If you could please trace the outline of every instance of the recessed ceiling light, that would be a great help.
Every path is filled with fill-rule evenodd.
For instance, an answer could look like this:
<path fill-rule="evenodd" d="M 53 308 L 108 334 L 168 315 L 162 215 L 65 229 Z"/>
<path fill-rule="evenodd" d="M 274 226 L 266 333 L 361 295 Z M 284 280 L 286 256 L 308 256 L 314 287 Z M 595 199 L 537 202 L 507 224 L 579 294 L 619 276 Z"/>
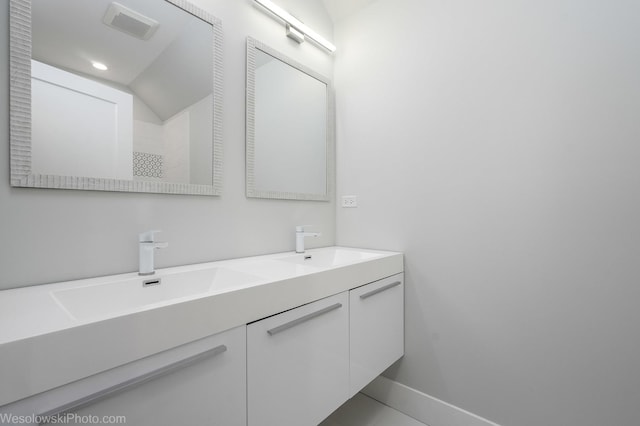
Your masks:
<path fill-rule="evenodd" d="M 108 67 L 104 64 L 99 62 L 93 61 L 92 62 L 93 67 L 99 70 L 104 71 L 108 70 Z"/>

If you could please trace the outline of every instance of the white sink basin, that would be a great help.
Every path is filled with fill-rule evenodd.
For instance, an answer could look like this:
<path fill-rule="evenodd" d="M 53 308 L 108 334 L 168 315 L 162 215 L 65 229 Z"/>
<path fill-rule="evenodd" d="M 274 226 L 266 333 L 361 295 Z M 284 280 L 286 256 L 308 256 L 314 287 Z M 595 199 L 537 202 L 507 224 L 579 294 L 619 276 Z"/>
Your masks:
<path fill-rule="evenodd" d="M 293 263 L 298 265 L 302 265 L 310 267 L 325 268 L 337 267 L 372 259 L 383 256 L 381 253 L 366 251 L 356 249 L 340 248 L 326 248 L 322 249 L 316 249 L 307 251 L 306 253 L 278 258 L 276 260 Z"/>
<path fill-rule="evenodd" d="M 207 293 L 217 293 L 228 289 L 241 287 L 262 280 L 262 278 L 249 274 L 224 268 L 211 268 L 179 273 L 154 275 L 54 291 L 51 292 L 52 297 L 67 313 L 72 319 L 83 320 L 97 317 L 118 315 L 130 311 L 146 309 L 159 305 L 163 305 L 181 299 L 201 296 Z M 150 285 L 143 285 L 143 283 L 152 281 Z M 156 280 L 160 280 L 159 284 L 152 283 Z"/>

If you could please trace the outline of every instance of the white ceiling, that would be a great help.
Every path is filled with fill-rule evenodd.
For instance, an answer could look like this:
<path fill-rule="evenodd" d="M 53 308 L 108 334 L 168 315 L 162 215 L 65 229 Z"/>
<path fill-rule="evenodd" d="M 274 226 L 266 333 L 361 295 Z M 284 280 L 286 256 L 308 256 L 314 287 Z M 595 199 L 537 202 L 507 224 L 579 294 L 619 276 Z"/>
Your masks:
<path fill-rule="evenodd" d="M 326 9 L 334 23 L 339 21 L 351 15 L 376 0 L 323 0 Z"/>
<path fill-rule="evenodd" d="M 33 58 L 59 68 L 109 81 L 126 87 L 141 98 L 163 121 L 211 93 L 213 80 L 212 69 L 212 27 L 167 2 L 143 0 L 117 0 L 128 7 L 159 22 L 158 31 L 148 40 L 141 40 L 109 27 L 101 21 L 112 0 L 32 0 L 32 10 Z M 109 70 L 105 72 L 95 70 L 91 65 L 92 59 L 109 65 Z"/>

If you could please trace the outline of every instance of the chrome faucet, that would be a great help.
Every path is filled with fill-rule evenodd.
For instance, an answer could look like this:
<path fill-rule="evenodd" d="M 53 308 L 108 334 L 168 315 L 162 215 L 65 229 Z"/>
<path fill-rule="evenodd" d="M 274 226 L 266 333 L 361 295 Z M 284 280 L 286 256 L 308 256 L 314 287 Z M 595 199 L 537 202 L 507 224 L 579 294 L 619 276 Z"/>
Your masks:
<path fill-rule="evenodd" d="M 154 265 L 154 250 L 168 247 L 168 242 L 155 242 L 155 234 L 162 231 L 156 230 L 151 230 L 139 234 L 139 275 L 143 276 L 155 274 Z"/>
<path fill-rule="evenodd" d="M 305 253 L 304 240 L 305 237 L 316 237 L 321 236 L 321 233 L 317 233 L 305 232 L 305 227 L 310 225 L 301 225 L 296 227 L 296 253 Z"/>

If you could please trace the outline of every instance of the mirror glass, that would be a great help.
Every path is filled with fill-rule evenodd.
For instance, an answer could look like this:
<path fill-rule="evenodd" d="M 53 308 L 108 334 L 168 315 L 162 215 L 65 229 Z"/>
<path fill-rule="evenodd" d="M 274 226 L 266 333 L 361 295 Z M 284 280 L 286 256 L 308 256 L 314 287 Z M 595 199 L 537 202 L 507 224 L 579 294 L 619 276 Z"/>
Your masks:
<path fill-rule="evenodd" d="M 214 195 L 219 194 L 220 156 L 220 84 L 216 84 L 221 74 L 220 47 L 220 21 L 183 0 L 55 0 L 12 0 L 11 19 L 12 51 L 30 35 L 30 56 L 12 59 L 12 69 L 30 70 L 25 76 L 17 75 L 12 93 L 28 88 L 30 95 L 21 106 L 12 96 L 12 121 L 22 121 L 29 131 L 26 135 L 12 133 L 12 153 L 23 147 L 28 155 L 21 162 L 12 162 L 12 185 L 23 186 Z M 31 20 L 22 29 L 18 13 L 29 6 Z"/>
<path fill-rule="evenodd" d="M 257 41 L 249 37 L 247 45 L 247 191 L 248 197 L 311 200 L 329 200 L 332 184 L 333 156 L 333 104 L 330 80 Z"/>

